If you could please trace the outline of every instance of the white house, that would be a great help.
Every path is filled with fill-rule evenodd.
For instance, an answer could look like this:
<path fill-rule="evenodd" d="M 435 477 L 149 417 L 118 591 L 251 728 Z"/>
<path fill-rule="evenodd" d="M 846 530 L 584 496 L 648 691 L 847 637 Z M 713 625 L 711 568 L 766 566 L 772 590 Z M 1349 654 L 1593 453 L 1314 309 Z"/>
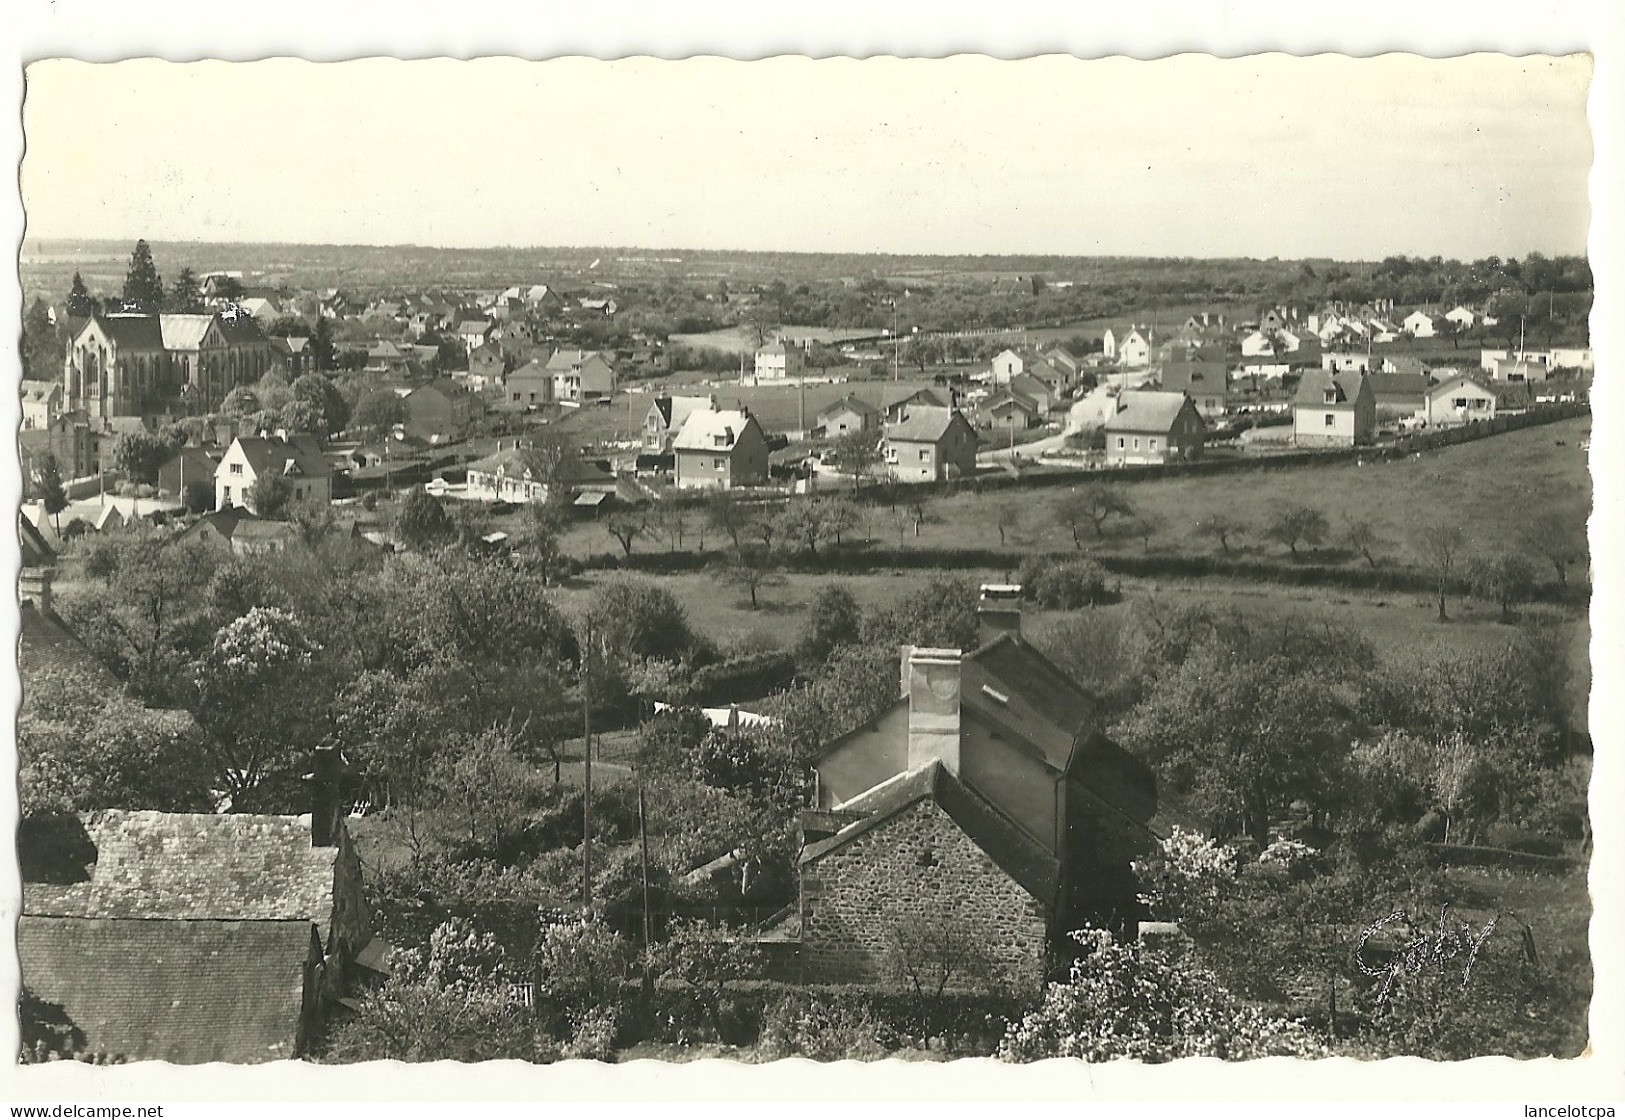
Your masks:
<path fill-rule="evenodd" d="M 1255 357 L 1272 355 L 1276 352 L 1273 340 L 1261 330 L 1254 329 L 1241 340 L 1241 354 L 1245 357 Z"/>
<path fill-rule="evenodd" d="M 1109 360 L 1114 360 L 1117 355 L 1117 342 L 1113 331 L 1109 327 L 1102 334 L 1102 356 Z"/>
<path fill-rule="evenodd" d="M 223 510 L 237 505 L 259 514 L 252 491 L 256 481 L 267 476 L 280 478 L 288 488 L 290 503 L 316 508 L 330 504 L 332 470 L 312 435 L 300 434 L 288 440 L 277 437 L 237 437 L 215 470 L 216 508 Z"/>
<path fill-rule="evenodd" d="M 1478 320 L 1478 315 L 1472 310 L 1462 305 L 1458 305 L 1445 313 L 1444 318 L 1457 325 L 1459 329 L 1464 330 L 1471 329 Z"/>
<path fill-rule="evenodd" d="M 1451 326 L 1448 320 L 1419 309 L 1404 318 L 1401 325 L 1404 331 L 1416 338 L 1431 338 L 1443 333 Z"/>
<path fill-rule="evenodd" d="M 1429 428 L 1457 426 L 1477 420 L 1493 420 L 1496 412 L 1497 398 L 1494 392 L 1470 375 L 1460 375 L 1442 381 L 1432 387 L 1426 396 L 1425 417 Z"/>
<path fill-rule="evenodd" d="M 1007 348 L 992 360 L 993 382 L 998 385 L 1008 385 L 1013 378 L 1022 374 L 1026 367 L 1026 360 L 1019 352 Z"/>
<path fill-rule="evenodd" d="M 1137 327 L 1131 327 L 1128 333 L 1118 342 L 1116 356 L 1119 364 L 1126 368 L 1143 368 L 1149 366 L 1151 361 L 1152 347 L 1150 332 Z"/>
<path fill-rule="evenodd" d="M 804 364 L 804 352 L 796 345 L 779 340 L 756 351 L 754 359 L 754 368 L 756 380 L 778 380 L 801 374 Z"/>

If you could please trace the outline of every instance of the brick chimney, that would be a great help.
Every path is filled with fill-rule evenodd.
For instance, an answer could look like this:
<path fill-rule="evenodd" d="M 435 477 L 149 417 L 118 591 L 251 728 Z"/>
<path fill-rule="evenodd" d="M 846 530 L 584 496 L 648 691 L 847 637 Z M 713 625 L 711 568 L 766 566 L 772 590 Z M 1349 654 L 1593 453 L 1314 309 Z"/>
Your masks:
<path fill-rule="evenodd" d="M 977 609 L 978 645 L 985 645 L 1003 634 L 1019 637 L 1021 633 L 1021 615 L 1020 602 L 1022 594 L 1022 586 L 1018 584 L 987 584 L 981 585 Z"/>
<path fill-rule="evenodd" d="M 908 742 L 908 770 L 915 770 L 934 760 L 939 761 L 953 774 L 959 774 L 961 675 L 961 650 L 925 647 L 910 649 L 906 664 L 906 693 L 909 699 Z"/>
<path fill-rule="evenodd" d="M 311 843 L 314 848 L 332 847 L 337 843 L 338 831 L 343 815 L 342 800 L 343 762 L 339 751 L 334 748 L 319 748 L 314 751 L 311 778 Z"/>

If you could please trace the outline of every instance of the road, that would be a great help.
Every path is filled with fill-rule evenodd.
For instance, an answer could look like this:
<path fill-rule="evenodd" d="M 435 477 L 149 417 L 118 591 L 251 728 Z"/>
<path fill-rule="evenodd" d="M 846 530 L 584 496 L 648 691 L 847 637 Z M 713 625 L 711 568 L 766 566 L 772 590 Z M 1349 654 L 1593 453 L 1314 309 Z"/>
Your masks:
<path fill-rule="evenodd" d="M 1140 387 L 1152 378 L 1152 370 L 1143 370 L 1113 374 L 1070 406 L 1062 431 L 1058 434 L 1012 448 L 995 449 L 977 454 L 979 464 L 990 465 L 1009 458 L 1032 459 L 1064 449 L 1068 435 L 1099 426 L 1112 415 L 1115 405 L 1115 389 L 1124 384 L 1131 390 Z"/>

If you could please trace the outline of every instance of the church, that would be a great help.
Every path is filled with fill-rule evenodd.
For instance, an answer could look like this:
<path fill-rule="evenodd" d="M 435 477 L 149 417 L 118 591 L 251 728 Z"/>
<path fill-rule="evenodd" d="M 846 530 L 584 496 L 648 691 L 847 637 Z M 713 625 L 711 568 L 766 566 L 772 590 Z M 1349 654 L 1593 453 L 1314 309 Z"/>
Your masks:
<path fill-rule="evenodd" d="M 158 314 L 118 313 L 95 316 L 85 322 L 68 344 L 63 370 L 68 409 L 94 419 L 182 412 L 200 414 L 216 411 L 231 389 L 257 381 L 277 360 L 271 343 L 250 315 L 230 308 L 210 314 Z"/>

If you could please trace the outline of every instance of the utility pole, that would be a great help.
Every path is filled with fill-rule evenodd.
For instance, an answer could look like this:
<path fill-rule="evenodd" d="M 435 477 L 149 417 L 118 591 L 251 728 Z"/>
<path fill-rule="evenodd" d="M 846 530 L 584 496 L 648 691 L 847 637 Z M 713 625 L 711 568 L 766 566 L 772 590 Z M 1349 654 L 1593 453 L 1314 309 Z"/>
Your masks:
<path fill-rule="evenodd" d="M 645 979 L 649 977 L 648 960 L 652 942 L 652 920 L 649 889 L 649 858 L 645 803 L 644 787 L 640 777 L 637 802 L 641 857 L 642 899 L 642 911 L 645 969 Z"/>

